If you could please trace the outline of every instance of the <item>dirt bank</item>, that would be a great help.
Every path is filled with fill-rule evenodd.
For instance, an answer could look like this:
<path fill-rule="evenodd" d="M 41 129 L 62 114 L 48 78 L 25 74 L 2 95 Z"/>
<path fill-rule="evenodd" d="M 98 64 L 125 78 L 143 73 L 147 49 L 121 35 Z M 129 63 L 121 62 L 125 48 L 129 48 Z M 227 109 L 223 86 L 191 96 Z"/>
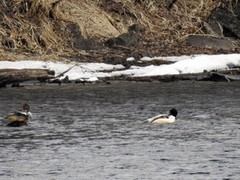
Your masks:
<path fill-rule="evenodd" d="M 237 6 L 237 1 L 203 0 L 200 4 L 198 0 L 189 1 L 185 0 L 181 1 L 173 0 L 145 0 L 147 1 L 137 0 L 111 1 L 103 0 L 93 1 L 95 0 L 37 0 L 25 0 L 5 1 L 0 1 L 0 52 L 2 60 L 8 60 L 31 59 L 35 58 L 42 59 L 49 59 L 70 58 L 74 60 L 82 61 L 116 63 L 122 62 L 127 57 L 133 56 L 137 59 L 146 56 L 155 56 L 184 55 L 203 53 L 209 54 L 218 53 L 240 52 L 238 47 L 229 50 L 195 47 L 186 44 L 187 37 L 191 34 L 210 34 L 207 30 L 207 20 L 212 11 L 217 7 L 225 7 L 231 10 Z"/>

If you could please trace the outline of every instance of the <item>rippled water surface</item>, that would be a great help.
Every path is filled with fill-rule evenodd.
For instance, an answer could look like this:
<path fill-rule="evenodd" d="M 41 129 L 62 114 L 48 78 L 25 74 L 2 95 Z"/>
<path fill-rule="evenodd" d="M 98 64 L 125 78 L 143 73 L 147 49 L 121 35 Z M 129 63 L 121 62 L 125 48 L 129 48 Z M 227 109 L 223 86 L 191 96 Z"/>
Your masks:
<path fill-rule="evenodd" d="M 240 179 L 240 83 L 188 82 L 164 83 L 114 83 L 110 85 L 98 85 L 76 86 L 72 85 L 66 86 L 28 86 L 21 88 L 12 88 L 0 89 L 0 116 L 3 117 L 8 113 L 20 107 L 22 103 L 27 102 L 31 105 L 34 120 L 26 127 L 17 128 L 1 126 L 0 137 L 0 179 L 41 180 L 77 179 L 90 180 L 94 179 L 101 180 L 121 180 L 196 179 Z M 177 108 L 179 112 L 177 122 L 169 125 L 153 125 L 145 123 L 145 119 L 160 113 L 167 113 L 171 107 Z"/>

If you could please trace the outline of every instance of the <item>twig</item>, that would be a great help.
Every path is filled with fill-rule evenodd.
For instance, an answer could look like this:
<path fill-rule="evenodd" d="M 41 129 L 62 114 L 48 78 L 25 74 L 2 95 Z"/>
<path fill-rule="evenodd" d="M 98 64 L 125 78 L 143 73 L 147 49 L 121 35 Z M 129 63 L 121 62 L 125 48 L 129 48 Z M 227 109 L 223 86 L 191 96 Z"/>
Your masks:
<path fill-rule="evenodd" d="M 71 69 L 77 65 L 76 63 L 75 65 L 74 65 L 65 71 L 56 76 L 55 78 L 60 78 L 58 77 L 64 76 L 64 74 L 71 70 Z"/>

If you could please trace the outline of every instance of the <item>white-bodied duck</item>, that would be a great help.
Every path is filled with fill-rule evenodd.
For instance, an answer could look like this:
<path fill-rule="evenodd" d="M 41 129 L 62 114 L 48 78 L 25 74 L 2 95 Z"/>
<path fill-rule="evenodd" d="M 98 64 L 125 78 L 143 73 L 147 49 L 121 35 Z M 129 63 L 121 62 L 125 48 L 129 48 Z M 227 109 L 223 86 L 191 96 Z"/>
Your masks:
<path fill-rule="evenodd" d="M 150 118 L 146 120 L 150 123 L 165 124 L 174 123 L 176 119 L 176 117 L 178 113 L 176 109 L 174 108 L 170 110 L 168 115 L 166 114 L 161 114 L 151 118 Z"/>
<path fill-rule="evenodd" d="M 7 120 L 7 126 L 16 127 L 27 125 L 30 120 L 32 120 L 32 116 L 33 117 L 31 112 L 30 111 L 30 107 L 26 102 L 24 105 L 23 103 L 22 109 L 21 111 L 17 111 L 10 114 L 5 117 L 5 120 Z"/>

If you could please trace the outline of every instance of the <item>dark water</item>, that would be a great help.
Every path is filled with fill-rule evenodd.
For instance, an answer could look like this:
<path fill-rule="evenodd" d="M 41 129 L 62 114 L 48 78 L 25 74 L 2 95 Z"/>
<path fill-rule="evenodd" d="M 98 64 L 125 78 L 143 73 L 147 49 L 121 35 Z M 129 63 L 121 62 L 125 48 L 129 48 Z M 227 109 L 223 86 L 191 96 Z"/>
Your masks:
<path fill-rule="evenodd" d="M 27 102 L 31 105 L 34 119 L 28 127 L 13 128 L 1 126 L 0 137 L 0 179 L 41 180 L 77 179 L 90 180 L 95 179 L 99 180 L 116 179 L 122 180 L 181 179 L 240 179 L 240 83 L 186 82 L 176 83 L 117 83 L 110 85 L 32 87 L 0 89 L 0 117 L 21 106 L 22 103 Z M 178 108 L 179 114 L 176 124 L 167 125 L 151 125 L 143 122 L 144 120 L 159 113 L 166 113 L 172 107 Z"/>

